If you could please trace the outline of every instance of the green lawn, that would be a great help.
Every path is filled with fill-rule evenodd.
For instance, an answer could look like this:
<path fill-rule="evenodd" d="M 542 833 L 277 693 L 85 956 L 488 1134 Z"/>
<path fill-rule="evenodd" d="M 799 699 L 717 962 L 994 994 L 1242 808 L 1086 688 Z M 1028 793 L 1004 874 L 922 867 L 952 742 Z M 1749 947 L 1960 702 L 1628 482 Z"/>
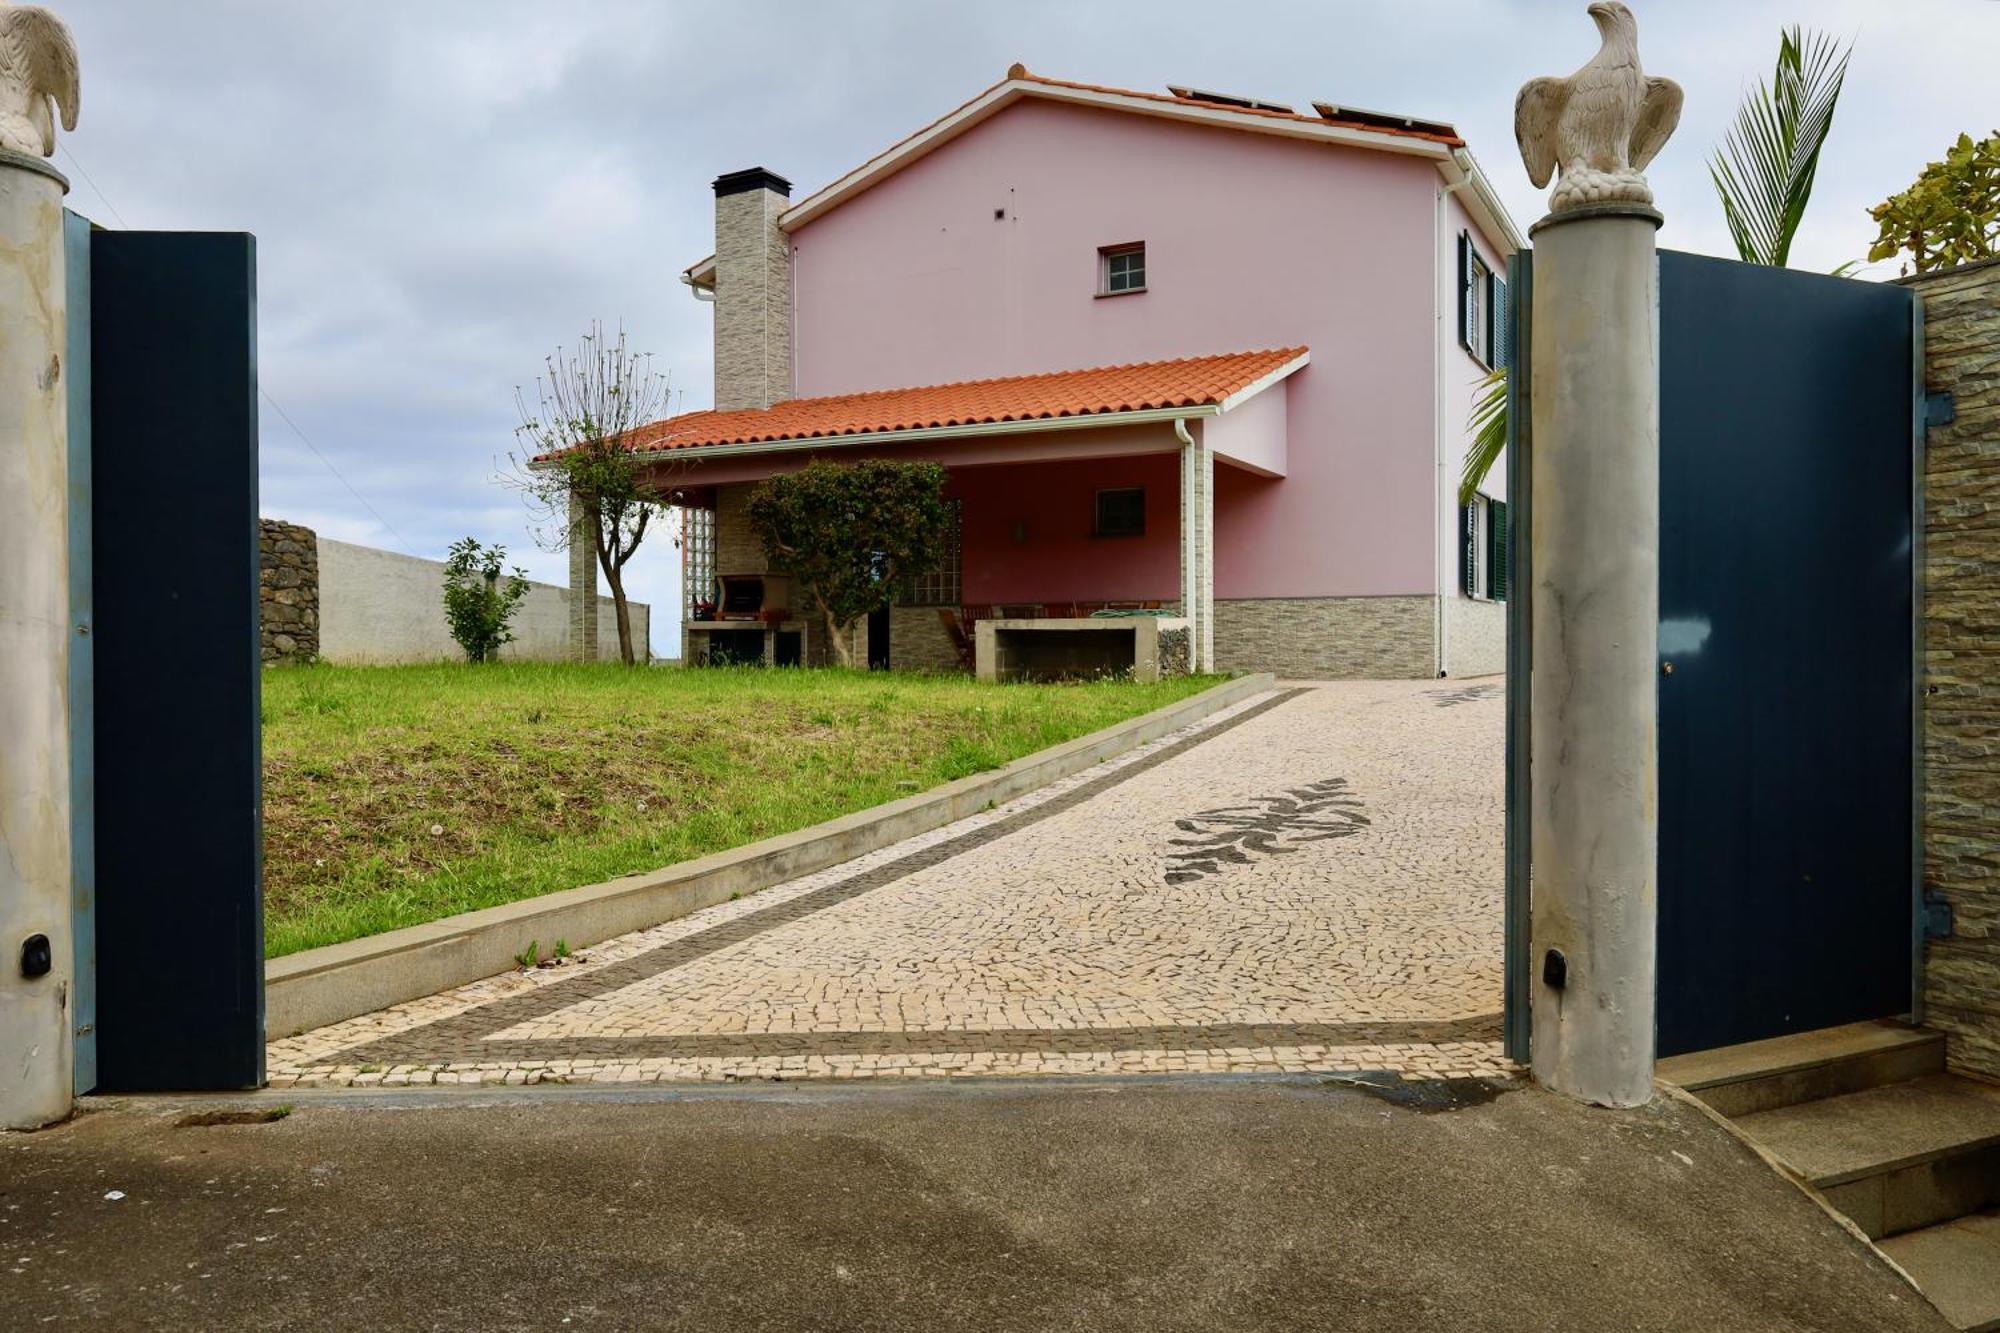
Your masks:
<path fill-rule="evenodd" d="M 616 665 L 506 665 L 395 667 L 294 667 L 265 672 L 263 687 L 267 955 L 275 956 L 674 863 L 812 824 L 990 768 L 1192 694 L 1215 682 L 1200 677 L 1153 684 L 982 685 L 965 678 L 822 671 L 627 669 Z"/>

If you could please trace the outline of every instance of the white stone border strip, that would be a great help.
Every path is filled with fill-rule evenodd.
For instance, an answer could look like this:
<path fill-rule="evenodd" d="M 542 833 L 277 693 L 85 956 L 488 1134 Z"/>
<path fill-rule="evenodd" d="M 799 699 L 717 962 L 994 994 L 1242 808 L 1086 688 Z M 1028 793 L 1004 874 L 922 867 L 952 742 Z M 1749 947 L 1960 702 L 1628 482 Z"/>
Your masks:
<path fill-rule="evenodd" d="M 678 918 L 708 906 L 750 894 L 921 834 L 1046 786 L 1273 688 L 1273 676 L 1262 672 L 1227 681 L 1201 693 L 984 773 L 773 838 L 670 866 L 269 960 L 265 967 L 266 1038 L 282 1038 L 506 972 L 529 940 L 563 940 L 584 947 Z"/>

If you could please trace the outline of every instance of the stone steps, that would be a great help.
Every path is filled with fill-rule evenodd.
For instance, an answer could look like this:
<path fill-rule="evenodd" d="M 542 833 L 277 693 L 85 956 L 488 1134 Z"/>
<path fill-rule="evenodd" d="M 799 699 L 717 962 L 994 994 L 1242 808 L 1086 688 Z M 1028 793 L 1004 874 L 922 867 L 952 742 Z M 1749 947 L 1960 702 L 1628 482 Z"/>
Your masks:
<path fill-rule="evenodd" d="M 2000 1329 L 2000 1087 L 1944 1072 L 1942 1035 L 1895 1022 L 1880 1021 L 1785 1037 L 1661 1061 L 1660 1075 L 1708 1103 L 1882 1247 L 1958 1329 Z"/>
<path fill-rule="evenodd" d="M 1946 1221 L 1886 1239 L 1879 1245 L 1918 1285 L 1925 1295 L 1956 1328 L 1981 1333 L 2000 1333 L 2000 1209 Z"/>

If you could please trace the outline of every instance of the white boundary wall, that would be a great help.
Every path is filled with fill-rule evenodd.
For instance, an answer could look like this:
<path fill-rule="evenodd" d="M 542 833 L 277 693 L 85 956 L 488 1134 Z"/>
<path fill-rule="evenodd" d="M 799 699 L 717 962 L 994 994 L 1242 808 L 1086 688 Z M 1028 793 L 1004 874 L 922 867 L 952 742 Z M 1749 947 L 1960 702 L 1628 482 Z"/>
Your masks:
<path fill-rule="evenodd" d="M 463 660 L 463 653 L 449 633 L 442 602 L 443 562 L 318 537 L 320 657 L 337 664 L 381 664 Z M 518 607 L 510 626 L 517 638 L 500 649 L 500 659 L 514 661 L 559 661 L 568 659 L 568 588 L 536 581 Z M 610 597 L 599 597 L 599 660 L 617 661 L 618 651 L 615 614 Z M 630 605 L 635 646 L 643 661 L 649 640 L 649 607 L 636 601 Z"/>

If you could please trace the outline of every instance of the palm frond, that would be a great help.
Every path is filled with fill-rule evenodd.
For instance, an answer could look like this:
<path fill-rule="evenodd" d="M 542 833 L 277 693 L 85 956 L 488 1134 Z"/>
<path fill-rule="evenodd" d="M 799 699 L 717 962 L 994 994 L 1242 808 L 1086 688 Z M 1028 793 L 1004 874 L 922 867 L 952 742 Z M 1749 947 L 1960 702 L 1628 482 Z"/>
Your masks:
<path fill-rule="evenodd" d="M 1491 369 L 1479 384 L 1468 425 L 1472 438 L 1463 462 L 1459 492 L 1459 504 L 1470 504 L 1479 487 L 1495 465 L 1507 442 L 1508 428 L 1508 371 L 1504 366 Z"/>
<path fill-rule="evenodd" d="M 1745 96 L 1732 127 L 1709 167 L 1738 255 L 1746 262 L 1782 267 L 1788 263 L 1789 250 L 1810 199 L 1820 154 L 1832 123 L 1851 52 L 1827 35 L 1794 27 L 1783 32 L 1774 74 Z"/>

